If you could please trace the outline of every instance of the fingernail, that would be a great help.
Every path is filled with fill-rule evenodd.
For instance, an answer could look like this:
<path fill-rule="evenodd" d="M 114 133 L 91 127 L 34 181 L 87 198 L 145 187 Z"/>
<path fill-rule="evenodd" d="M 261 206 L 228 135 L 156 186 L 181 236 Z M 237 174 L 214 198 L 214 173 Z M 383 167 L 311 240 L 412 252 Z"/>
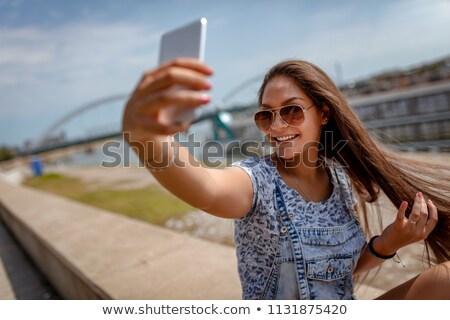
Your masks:
<path fill-rule="evenodd" d="M 404 207 L 408 205 L 407 201 L 404 201 L 400 204 Z"/>
<path fill-rule="evenodd" d="M 207 81 L 204 85 L 204 88 L 207 89 L 211 89 L 212 88 L 212 84 L 208 82 Z"/>
<path fill-rule="evenodd" d="M 206 94 L 201 94 L 199 99 L 202 104 L 204 104 L 210 102 L 210 96 Z"/>
<path fill-rule="evenodd" d="M 418 192 L 417 194 L 419 198 L 422 198 L 422 192 Z"/>
<path fill-rule="evenodd" d="M 434 204 L 433 203 L 431 199 L 428 199 L 428 201 L 430 204 Z"/>

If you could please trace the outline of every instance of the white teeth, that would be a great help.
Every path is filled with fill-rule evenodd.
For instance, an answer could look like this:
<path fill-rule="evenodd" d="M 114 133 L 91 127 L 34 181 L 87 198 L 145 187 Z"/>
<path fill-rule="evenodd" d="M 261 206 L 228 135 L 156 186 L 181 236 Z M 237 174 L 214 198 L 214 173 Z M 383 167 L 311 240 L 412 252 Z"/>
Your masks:
<path fill-rule="evenodd" d="M 289 140 L 297 136 L 295 135 L 290 135 L 288 136 L 278 137 L 274 138 L 278 141 L 284 141 Z"/>

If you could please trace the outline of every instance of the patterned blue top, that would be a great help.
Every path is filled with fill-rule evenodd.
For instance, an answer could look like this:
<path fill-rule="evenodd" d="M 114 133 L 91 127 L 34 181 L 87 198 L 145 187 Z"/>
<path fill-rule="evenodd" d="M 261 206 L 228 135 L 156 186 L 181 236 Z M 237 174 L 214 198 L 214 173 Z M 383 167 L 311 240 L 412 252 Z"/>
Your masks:
<path fill-rule="evenodd" d="M 305 200 L 297 192 L 286 185 L 276 169 L 269 156 L 261 159 L 249 158 L 232 164 L 243 169 L 250 176 L 254 190 L 252 208 L 246 216 L 235 220 L 235 240 L 237 248 L 238 270 L 242 286 L 244 299 L 354 299 L 352 274 L 365 242 L 365 237 L 353 210 L 356 200 L 344 171 L 338 164 L 326 161 L 334 191 L 328 199 L 317 203 Z"/>

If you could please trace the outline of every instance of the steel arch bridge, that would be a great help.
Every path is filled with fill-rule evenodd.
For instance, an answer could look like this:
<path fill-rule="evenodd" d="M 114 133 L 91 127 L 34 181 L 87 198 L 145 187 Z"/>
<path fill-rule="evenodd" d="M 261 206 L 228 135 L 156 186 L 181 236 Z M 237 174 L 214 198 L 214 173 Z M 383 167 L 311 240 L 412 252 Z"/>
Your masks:
<path fill-rule="evenodd" d="M 120 127 L 113 131 L 86 137 L 68 140 L 68 141 L 51 141 L 57 131 L 65 127 L 68 123 L 87 112 L 104 106 L 113 103 L 124 101 L 129 97 L 129 94 L 117 94 L 98 99 L 83 105 L 70 112 L 59 119 L 46 129 L 38 139 L 37 147 L 23 152 L 25 154 L 35 154 L 67 147 L 75 145 L 79 145 L 107 139 L 120 136 L 121 134 Z M 239 106 L 232 108 L 226 108 L 226 106 L 233 97 L 250 86 L 254 84 L 261 79 L 262 75 L 257 75 L 246 80 L 239 85 L 235 87 L 226 95 L 215 103 L 213 110 L 201 114 L 199 118 L 195 119 L 192 123 L 197 123 L 208 120 L 213 121 L 214 135 L 215 138 L 221 138 L 230 139 L 235 138 L 232 130 L 227 123 L 222 120 L 221 115 L 223 112 L 231 113 L 243 111 L 248 109 L 250 105 Z"/>
<path fill-rule="evenodd" d="M 52 125 L 47 129 L 46 129 L 42 135 L 41 140 L 50 135 L 57 130 L 73 119 L 87 111 L 104 105 L 109 103 L 123 100 L 128 98 L 129 94 L 117 94 L 119 95 L 114 95 L 102 98 L 88 103 L 77 108 L 73 111 L 59 119 Z"/>

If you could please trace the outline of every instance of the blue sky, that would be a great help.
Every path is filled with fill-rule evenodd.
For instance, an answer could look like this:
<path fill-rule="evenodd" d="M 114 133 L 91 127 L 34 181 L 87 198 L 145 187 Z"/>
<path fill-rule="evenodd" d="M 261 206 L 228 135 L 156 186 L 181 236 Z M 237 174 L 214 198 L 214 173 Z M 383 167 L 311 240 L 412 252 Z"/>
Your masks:
<path fill-rule="evenodd" d="M 144 70 L 156 66 L 159 38 L 163 32 L 203 16 L 208 19 L 206 61 L 216 71 L 212 81 L 214 88 L 211 93 L 214 101 L 219 101 L 240 83 L 265 71 L 278 61 L 289 58 L 302 58 L 318 64 L 336 80 L 336 62 L 342 67 L 344 82 L 394 68 L 403 68 L 433 60 L 450 54 L 450 0 L 347 1 L 222 1 L 175 0 L 159 1 L 36 1 L 12 1 L 0 0 L 0 145 L 20 145 L 27 139 L 36 139 L 58 119 L 82 105 L 107 96 L 131 92 Z M 247 101 L 255 95 L 255 88 L 236 96 L 234 102 Z M 117 110 L 104 116 L 119 121 L 121 113 Z"/>

